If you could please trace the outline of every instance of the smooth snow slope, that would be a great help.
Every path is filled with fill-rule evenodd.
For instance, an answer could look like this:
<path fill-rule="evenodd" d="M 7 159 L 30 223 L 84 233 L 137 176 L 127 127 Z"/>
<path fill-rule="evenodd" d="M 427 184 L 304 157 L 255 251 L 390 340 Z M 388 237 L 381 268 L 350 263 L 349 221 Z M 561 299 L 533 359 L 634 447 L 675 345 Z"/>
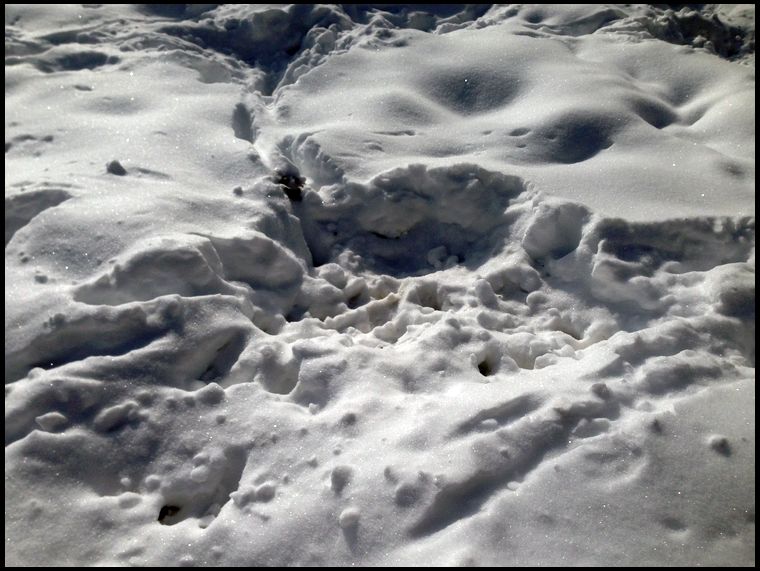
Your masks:
<path fill-rule="evenodd" d="M 754 565 L 755 226 L 754 217 L 754 6 L 701 4 L 700 11 L 633 5 L 317 5 L 6 5 L 6 361 L 6 565 Z"/>

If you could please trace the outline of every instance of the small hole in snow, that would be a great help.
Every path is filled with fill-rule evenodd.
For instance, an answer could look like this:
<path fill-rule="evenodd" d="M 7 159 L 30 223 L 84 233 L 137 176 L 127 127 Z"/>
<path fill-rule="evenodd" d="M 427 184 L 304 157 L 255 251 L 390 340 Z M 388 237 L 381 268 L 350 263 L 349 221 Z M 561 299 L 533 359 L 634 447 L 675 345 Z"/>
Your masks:
<path fill-rule="evenodd" d="M 484 376 L 489 376 L 493 374 L 493 371 L 491 367 L 488 362 L 485 360 L 478 364 L 478 369 L 480 373 Z"/>
<path fill-rule="evenodd" d="M 180 507 L 176 506 L 168 505 L 164 505 L 160 510 L 158 518 L 159 523 L 166 525 L 170 525 L 174 522 L 168 520 L 177 514 L 181 509 Z"/>

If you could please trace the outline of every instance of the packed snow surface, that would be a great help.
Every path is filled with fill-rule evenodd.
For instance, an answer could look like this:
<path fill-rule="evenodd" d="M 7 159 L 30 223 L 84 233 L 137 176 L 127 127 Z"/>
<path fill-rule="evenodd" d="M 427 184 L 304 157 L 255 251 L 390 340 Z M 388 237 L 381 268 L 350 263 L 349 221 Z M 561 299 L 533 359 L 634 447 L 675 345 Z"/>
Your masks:
<path fill-rule="evenodd" d="M 6 5 L 5 12 L 5 499 L 5 558 L 8 565 L 278 565 L 754 565 L 755 501 L 754 6 L 697 4 L 674 11 L 665 5 L 83 5 Z"/>

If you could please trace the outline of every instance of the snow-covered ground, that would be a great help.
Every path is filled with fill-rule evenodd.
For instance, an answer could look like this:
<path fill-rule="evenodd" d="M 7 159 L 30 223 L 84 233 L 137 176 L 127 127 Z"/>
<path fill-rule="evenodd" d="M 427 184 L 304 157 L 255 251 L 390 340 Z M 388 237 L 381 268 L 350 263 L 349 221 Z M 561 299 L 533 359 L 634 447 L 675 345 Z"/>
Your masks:
<path fill-rule="evenodd" d="M 755 503 L 754 6 L 703 4 L 699 12 L 641 5 L 345 5 L 83 5 L 5 5 L 5 118 L 5 557 L 8 565 L 754 565 Z"/>

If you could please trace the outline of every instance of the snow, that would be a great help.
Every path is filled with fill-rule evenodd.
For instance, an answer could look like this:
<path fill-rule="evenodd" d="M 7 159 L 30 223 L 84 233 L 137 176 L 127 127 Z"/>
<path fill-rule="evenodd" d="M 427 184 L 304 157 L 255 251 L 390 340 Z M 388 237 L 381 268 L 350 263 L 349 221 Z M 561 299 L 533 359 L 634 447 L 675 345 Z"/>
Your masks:
<path fill-rule="evenodd" d="M 6 5 L 6 22 L 6 352 L 6 564 L 16 565 L 142 566 L 754 565 L 754 275 L 754 5 L 701 5 L 674 10 L 658 5 Z"/>

